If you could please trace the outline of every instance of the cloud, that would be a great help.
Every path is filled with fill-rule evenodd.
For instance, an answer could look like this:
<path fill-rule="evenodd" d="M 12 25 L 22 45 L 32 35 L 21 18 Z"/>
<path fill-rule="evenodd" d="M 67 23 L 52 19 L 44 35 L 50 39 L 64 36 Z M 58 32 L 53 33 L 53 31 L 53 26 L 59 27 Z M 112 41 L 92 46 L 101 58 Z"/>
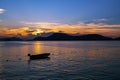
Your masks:
<path fill-rule="evenodd" d="M 99 19 L 93 19 L 83 21 L 86 23 L 105 23 L 110 21 L 110 19 L 104 18 L 97 18 Z"/>
<path fill-rule="evenodd" d="M 101 19 L 96 19 L 93 21 L 103 22 L 104 20 L 104 22 L 109 20 L 105 18 L 99 18 Z"/>
<path fill-rule="evenodd" d="M 5 9 L 0 8 L 0 14 L 3 14 L 5 11 Z"/>
<path fill-rule="evenodd" d="M 51 30 L 53 29 L 47 28 L 39 28 L 42 30 L 47 31 Z"/>
<path fill-rule="evenodd" d="M 92 22 L 95 23 L 104 23 L 108 21 L 109 20 L 105 18 L 102 18 L 98 19 L 93 19 Z"/>
<path fill-rule="evenodd" d="M 96 34 L 111 35 L 120 35 L 120 24 L 106 24 L 102 22 L 99 21 L 107 21 L 107 19 L 103 18 L 99 19 L 97 19 L 95 20 L 99 22 L 100 23 L 95 23 L 93 22 L 89 23 L 79 22 L 81 23 L 71 24 L 66 24 L 56 23 L 42 22 L 24 22 L 24 24 L 28 25 L 26 26 L 31 26 L 32 28 L 30 29 L 38 29 L 44 32 L 56 32 L 63 31 L 63 32 L 75 34 L 75 33 L 86 34 Z M 31 23 L 32 25 L 32 26 L 30 25 Z"/>
<path fill-rule="evenodd" d="M 32 26 L 36 26 L 40 25 L 38 26 L 43 25 L 41 26 L 45 25 L 44 26 L 57 25 L 61 23 L 56 23 L 44 22 L 29 22 L 23 21 L 20 23 Z"/>
<path fill-rule="evenodd" d="M 36 32 L 38 30 L 26 30 L 27 34 L 28 33 Z"/>
<path fill-rule="evenodd" d="M 30 34 L 36 35 L 38 33 L 47 32 L 45 33 L 50 32 L 57 32 L 61 31 L 66 33 L 75 34 L 77 33 L 82 34 L 99 34 L 107 36 L 111 36 L 113 37 L 120 36 L 120 24 L 113 24 L 97 23 L 84 23 L 82 22 L 74 24 L 68 24 L 52 23 L 44 23 L 38 22 L 40 23 L 36 22 L 32 23 L 26 22 L 29 23 L 24 25 L 27 27 L 15 28 L 17 29 L 13 28 L 0 28 L 0 35 L 16 35 L 21 34 L 22 36 L 26 36 Z M 28 24 L 34 24 L 36 25 L 32 25 L 32 26 Z"/>

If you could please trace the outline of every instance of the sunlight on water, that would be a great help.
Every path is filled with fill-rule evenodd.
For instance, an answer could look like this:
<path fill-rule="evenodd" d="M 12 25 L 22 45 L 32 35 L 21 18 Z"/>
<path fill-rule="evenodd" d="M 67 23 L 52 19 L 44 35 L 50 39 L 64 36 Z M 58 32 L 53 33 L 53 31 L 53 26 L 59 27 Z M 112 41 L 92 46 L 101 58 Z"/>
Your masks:
<path fill-rule="evenodd" d="M 3 80 L 50 80 L 118 80 L 120 79 L 119 74 L 120 68 L 119 70 L 120 64 L 120 42 L 118 41 L 111 41 L 107 42 L 101 41 L 96 42 L 94 41 L 76 41 L 78 42 L 72 41 L 40 41 L 42 42 L 39 41 L 35 42 L 0 42 L 0 79 Z M 27 55 L 28 53 L 32 54 L 36 54 L 47 53 L 51 53 L 50 58 L 41 60 L 29 60 L 29 58 Z"/>
<path fill-rule="evenodd" d="M 34 45 L 33 49 L 35 52 L 33 53 L 38 54 L 42 53 L 42 45 L 40 43 L 42 42 L 35 42 Z"/>

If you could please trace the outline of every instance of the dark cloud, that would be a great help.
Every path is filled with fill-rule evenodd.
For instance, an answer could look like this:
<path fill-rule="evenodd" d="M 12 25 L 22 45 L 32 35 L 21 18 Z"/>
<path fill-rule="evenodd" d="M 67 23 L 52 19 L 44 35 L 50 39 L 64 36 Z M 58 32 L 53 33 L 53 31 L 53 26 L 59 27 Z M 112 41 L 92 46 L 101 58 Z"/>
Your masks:
<path fill-rule="evenodd" d="M 51 30 L 53 29 L 47 28 L 39 28 L 42 30 L 47 31 Z"/>

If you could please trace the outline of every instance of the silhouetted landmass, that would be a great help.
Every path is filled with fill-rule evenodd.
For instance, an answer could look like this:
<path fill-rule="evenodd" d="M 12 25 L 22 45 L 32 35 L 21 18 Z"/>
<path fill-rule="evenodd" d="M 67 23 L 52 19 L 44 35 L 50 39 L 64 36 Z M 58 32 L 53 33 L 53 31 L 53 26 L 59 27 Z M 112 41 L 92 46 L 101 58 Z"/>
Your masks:
<path fill-rule="evenodd" d="M 110 37 L 108 37 L 97 34 L 89 34 L 87 35 L 79 36 L 80 38 L 80 40 L 114 40 Z"/>
<path fill-rule="evenodd" d="M 68 34 L 62 33 L 54 33 L 50 36 L 46 37 L 37 37 L 33 40 L 70 40 L 74 37 Z"/>
<path fill-rule="evenodd" d="M 76 41 L 83 40 L 114 40 L 112 38 L 103 36 L 98 34 L 89 34 L 85 35 L 73 36 L 68 34 L 62 33 L 54 33 L 54 34 L 48 37 L 37 37 L 33 40 L 38 41 L 40 40 L 41 42 L 41 40 L 46 41 L 46 40 L 53 41 L 60 41 L 73 40 L 78 40 Z"/>
<path fill-rule="evenodd" d="M 31 40 L 32 39 L 26 40 L 16 37 L 10 37 L 0 38 L 0 41 L 94 41 L 92 40 L 96 41 L 107 40 L 107 41 L 116 40 L 120 40 L 120 37 L 116 38 L 112 39 L 114 38 L 104 36 L 97 34 L 92 34 L 80 35 L 74 36 L 69 34 L 63 33 L 55 33 L 51 34 L 51 35 L 46 37 L 40 36 L 38 38 L 38 36 Z"/>
<path fill-rule="evenodd" d="M 120 37 L 116 37 L 118 38 L 115 38 L 115 40 L 120 40 Z"/>
<path fill-rule="evenodd" d="M 15 37 L 8 37 L 4 38 L 0 38 L 0 41 L 22 41 L 22 39 Z"/>

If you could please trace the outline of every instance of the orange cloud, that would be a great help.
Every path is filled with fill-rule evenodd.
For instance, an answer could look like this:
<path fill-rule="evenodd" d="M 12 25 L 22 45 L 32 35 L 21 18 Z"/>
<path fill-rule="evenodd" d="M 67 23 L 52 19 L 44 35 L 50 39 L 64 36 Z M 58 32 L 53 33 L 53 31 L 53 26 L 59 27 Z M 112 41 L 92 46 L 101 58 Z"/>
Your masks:
<path fill-rule="evenodd" d="M 7 36 L 12 36 L 19 35 L 26 36 L 30 34 L 37 35 L 38 33 L 49 32 L 57 32 L 61 31 L 66 33 L 75 34 L 77 33 L 82 34 L 101 34 L 107 36 L 111 36 L 113 37 L 120 36 L 120 24 L 116 24 L 112 25 L 113 24 L 109 24 L 97 23 L 99 24 L 92 23 L 86 24 L 82 22 L 75 24 L 70 24 L 72 25 L 68 24 L 52 23 L 46 23 L 36 22 L 38 23 L 31 22 L 29 23 L 28 21 L 27 23 L 23 23 L 28 27 L 14 28 L 0 28 L 0 36 L 6 35 Z"/>
<path fill-rule="evenodd" d="M 23 36 L 27 36 L 29 34 L 25 31 L 30 29 L 28 27 L 24 27 L 22 28 L 9 28 L 11 29 L 7 28 L 1 28 L 0 31 L 0 36 L 14 36 L 19 35 L 19 34 Z"/>

